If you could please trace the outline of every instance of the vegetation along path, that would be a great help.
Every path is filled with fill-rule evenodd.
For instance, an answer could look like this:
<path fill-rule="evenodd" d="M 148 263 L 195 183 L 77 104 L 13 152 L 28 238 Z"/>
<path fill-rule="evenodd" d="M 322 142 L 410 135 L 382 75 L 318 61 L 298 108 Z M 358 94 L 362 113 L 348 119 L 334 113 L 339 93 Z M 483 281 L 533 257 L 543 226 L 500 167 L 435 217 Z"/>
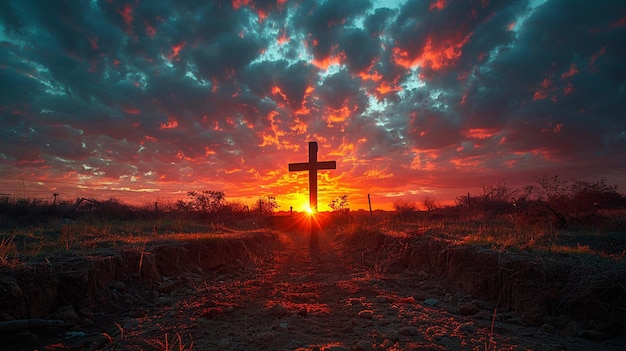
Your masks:
<path fill-rule="evenodd" d="M 491 303 L 480 301 L 451 288 L 446 282 L 423 271 L 403 271 L 399 273 L 387 273 L 373 268 L 338 241 L 322 238 L 318 251 L 310 252 L 305 239 L 297 235 L 280 234 L 282 244 L 268 257 L 245 263 L 240 262 L 206 274 L 187 272 L 177 277 L 170 277 L 146 293 L 108 313 L 94 316 L 95 324 L 50 343 L 41 349 L 56 350 L 99 349 L 112 350 L 399 350 L 622 350 L 625 346 L 615 339 L 604 341 L 594 341 L 574 336 L 568 336 L 547 326 L 539 327 L 524 326 L 514 315 L 508 315 L 506 323 Z M 117 290 L 131 290 L 121 284 Z"/>

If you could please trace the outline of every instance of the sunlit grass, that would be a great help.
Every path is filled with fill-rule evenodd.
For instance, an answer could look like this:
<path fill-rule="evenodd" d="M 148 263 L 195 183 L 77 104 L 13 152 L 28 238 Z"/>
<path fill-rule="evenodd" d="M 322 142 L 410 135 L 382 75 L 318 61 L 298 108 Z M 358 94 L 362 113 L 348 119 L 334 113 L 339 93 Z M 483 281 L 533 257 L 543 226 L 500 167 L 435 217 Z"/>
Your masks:
<path fill-rule="evenodd" d="M 315 222 L 330 240 L 342 238 L 354 245 L 366 248 L 376 245 L 375 238 L 382 235 L 400 240 L 408 240 L 425 236 L 449 241 L 453 244 L 476 245 L 502 251 L 548 254 L 562 254 L 584 256 L 593 256 L 623 261 L 625 254 L 626 234 L 618 231 L 607 231 L 600 228 L 574 231 L 554 228 L 550 226 L 524 224 L 509 216 L 491 219 L 480 218 L 462 219 L 449 217 L 435 218 L 424 216 L 402 221 L 392 213 L 381 214 L 377 216 L 360 216 L 352 214 L 344 216 L 311 211 L 305 214 L 293 216 L 289 221 L 291 228 L 290 233 L 296 235 L 306 235 L 309 231 L 311 215 L 315 215 Z M 230 235 L 249 229 L 229 229 L 220 224 L 170 217 L 147 219 L 113 219 L 91 217 L 74 220 L 56 218 L 43 223 L 22 224 L 0 229 L 0 264 L 7 265 L 14 261 L 63 253 L 89 254 L 98 249 L 131 245 L 143 245 L 147 242 L 171 240 L 175 241 L 213 238 L 225 233 Z"/>
<path fill-rule="evenodd" d="M 343 237 L 349 243 L 366 249 L 371 246 L 376 244 L 376 238 L 382 234 L 386 236 L 408 241 L 425 237 L 449 241 L 451 245 L 473 245 L 500 251 L 506 251 L 531 255 L 566 255 L 587 258 L 625 262 L 626 256 L 626 233 L 606 231 L 599 227 L 587 230 L 557 229 L 550 226 L 532 225 L 521 225 L 511 218 L 504 217 L 496 220 L 466 220 L 450 218 L 432 219 L 427 218 L 404 221 L 389 219 L 377 223 L 353 221 L 336 229 L 337 235 Z"/>
<path fill-rule="evenodd" d="M 48 223 L 28 226 L 20 226 L 0 231 L 0 264 L 7 265 L 13 260 L 19 260 L 70 252 L 80 254 L 87 254 L 97 249 L 132 244 L 145 243 L 149 241 L 182 240 L 189 240 L 214 238 L 226 232 L 232 233 L 220 226 L 214 225 L 205 225 L 169 219 L 165 220 L 91 220 L 56 220 Z"/>

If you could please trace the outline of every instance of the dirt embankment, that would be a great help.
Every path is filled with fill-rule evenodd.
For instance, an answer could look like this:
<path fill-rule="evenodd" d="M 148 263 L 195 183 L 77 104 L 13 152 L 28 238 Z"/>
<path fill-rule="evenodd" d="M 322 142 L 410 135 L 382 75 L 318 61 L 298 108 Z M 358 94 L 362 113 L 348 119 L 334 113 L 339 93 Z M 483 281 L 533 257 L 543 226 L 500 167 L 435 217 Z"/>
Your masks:
<path fill-rule="evenodd" d="M 185 272 L 192 272 L 201 275 L 229 265 L 243 265 L 252 260 L 270 254 L 277 243 L 277 235 L 264 232 L 249 233 L 206 237 L 175 241 L 161 241 L 112 249 L 99 249 L 87 255 L 64 254 L 14 266 L 0 268 L 0 322 L 15 320 L 48 318 L 75 319 L 72 313 L 67 313 L 67 305 L 76 312 L 83 311 L 78 317 L 90 317 L 95 304 L 109 302 L 107 296 L 103 296 L 103 292 L 112 287 L 118 292 L 127 291 L 129 286 L 163 290 L 180 283 L 169 279 Z M 5 323 L 4 332 L 14 324 Z M 92 301 L 87 308 L 84 301 Z M 73 323 L 77 320 L 65 321 Z"/>
<path fill-rule="evenodd" d="M 396 237 L 379 233 L 369 233 L 364 236 L 356 236 L 350 239 L 353 246 L 361 248 L 361 252 L 356 254 L 364 257 L 372 265 L 388 271 L 425 271 L 445 279 L 455 287 L 479 299 L 493 302 L 498 311 L 512 311 L 518 313 L 526 324 L 536 326 L 548 323 L 560 329 L 565 328 L 573 320 L 596 324 L 595 328 L 609 335 L 619 334 L 626 330 L 626 266 L 617 263 L 570 255 L 532 255 L 528 253 L 513 254 L 473 245 L 461 244 L 427 236 Z M 588 335 L 592 338 L 602 336 Z"/>

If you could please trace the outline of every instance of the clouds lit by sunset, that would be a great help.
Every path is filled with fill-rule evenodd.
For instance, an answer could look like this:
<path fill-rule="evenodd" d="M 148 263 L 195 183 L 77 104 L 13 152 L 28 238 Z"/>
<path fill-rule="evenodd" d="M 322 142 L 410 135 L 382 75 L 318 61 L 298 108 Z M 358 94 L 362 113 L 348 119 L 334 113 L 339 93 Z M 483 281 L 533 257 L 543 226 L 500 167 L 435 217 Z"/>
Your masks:
<path fill-rule="evenodd" d="M 338 169 L 319 172 L 320 210 L 334 198 L 346 194 L 352 209 L 366 208 L 369 193 L 375 208 L 389 209 L 396 199 L 418 200 L 427 195 L 442 203 L 499 181 L 515 187 L 532 183 L 532 177 L 544 174 L 592 180 L 605 179 L 626 192 L 626 1 L 509 1 L 368 1 L 175 1 L 171 0 L 129 1 L 112 0 L 60 1 L 8 0 L 0 3 L 0 193 L 50 199 L 54 193 L 69 201 L 77 197 L 116 198 L 129 202 L 184 199 L 188 190 L 221 190 L 229 200 L 252 201 L 263 196 L 275 196 L 280 210 L 301 209 L 308 200 L 307 172 L 289 173 L 287 163 L 306 162 L 308 141 L 318 141 L 320 160 L 336 160 Z"/>

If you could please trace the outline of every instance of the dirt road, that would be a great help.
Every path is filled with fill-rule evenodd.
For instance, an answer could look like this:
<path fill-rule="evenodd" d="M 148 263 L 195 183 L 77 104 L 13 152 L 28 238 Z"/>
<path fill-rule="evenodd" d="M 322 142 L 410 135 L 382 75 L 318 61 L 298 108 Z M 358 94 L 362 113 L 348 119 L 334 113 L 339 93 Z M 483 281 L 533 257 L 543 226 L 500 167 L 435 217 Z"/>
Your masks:
<path fill-rule="evenodd" d="M 115 328 L 106 333 L 112 337 L 103 347 L 107 350 L 323 350 L 624 350 L 624 345 L 614 340 L 598 342 L 562 334 L 548 326 L 533 328 L 524 326 L 515 315 L 498 313 L 494 320 L 493 304 L 475 300 L 451 288 L 444 282 L 423 272 L 405 272 L 393 275 L 378 273 L 345 254 L 346 250 L 339 244 L 323 239 L 317 252 L 309 252 L 305 239 L 284 237 L 284 244 L 271 259 L 212 273 L 208 278 L 190 273 L 170 291 L 154 292 L 152 303 L 128 308 L 114 317 Z"/>

